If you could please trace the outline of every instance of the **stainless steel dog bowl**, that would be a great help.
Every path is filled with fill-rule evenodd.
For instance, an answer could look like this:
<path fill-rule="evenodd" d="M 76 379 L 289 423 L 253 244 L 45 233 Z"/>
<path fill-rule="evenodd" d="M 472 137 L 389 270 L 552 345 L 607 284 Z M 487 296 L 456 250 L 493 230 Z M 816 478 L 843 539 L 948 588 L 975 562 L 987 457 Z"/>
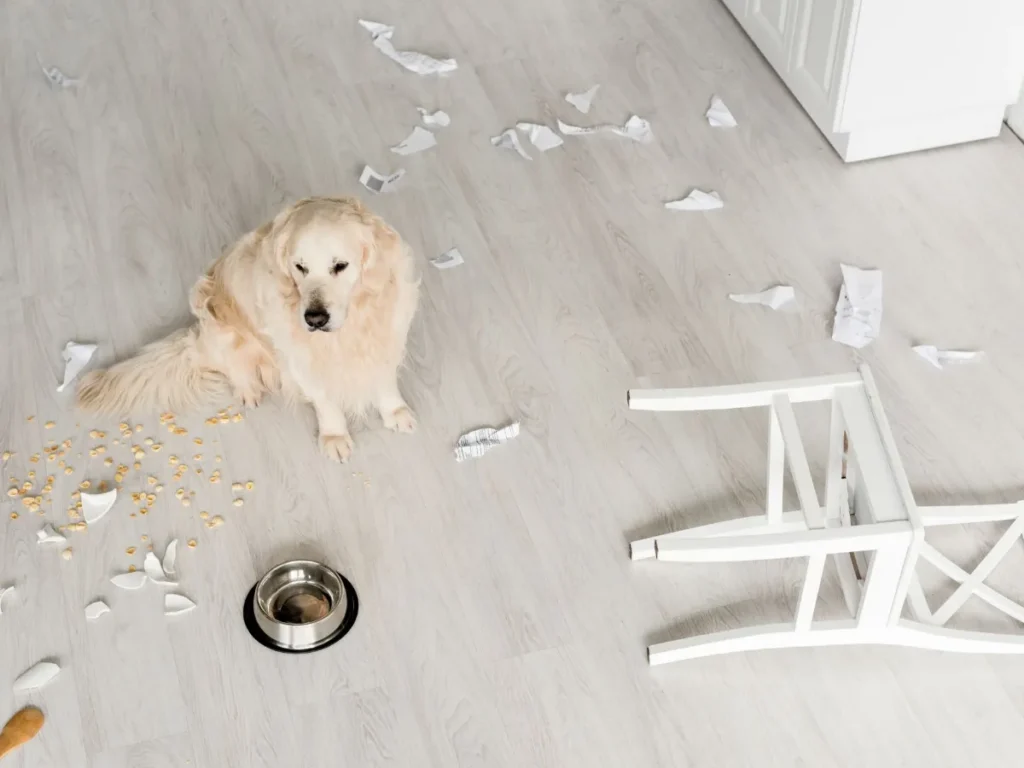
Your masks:
<path fill-rule="evenodd" d="M 275 566 L 260 579 L 247 597 L 244 609 L 247 627 L 256 639 L 269 647 L 284 651 L 298 652 L 314 650 L 335 641 L 350 628 L 354 621 L 357 604 L 354 591 L 346 579 L 328 566 L 309 560 L 293 560 Z"/>

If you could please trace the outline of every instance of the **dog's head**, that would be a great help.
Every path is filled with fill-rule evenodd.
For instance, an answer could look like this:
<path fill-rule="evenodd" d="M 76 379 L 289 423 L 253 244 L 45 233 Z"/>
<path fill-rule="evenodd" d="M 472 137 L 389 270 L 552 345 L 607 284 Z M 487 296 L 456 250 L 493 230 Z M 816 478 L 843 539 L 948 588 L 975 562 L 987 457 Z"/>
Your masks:
<path fill-rule="evenodd" d="M 298 314 L 298 322 L 310 332 L 333 332 L 343 327 L 351 302 L 359 300 L 360 295 L 379 290 L 381 280 L 386 280 L 388 254 L 402 245 L 398 235 L 354 198 L 307 198 L 284 210 L 274 221 L 267 241 L 273 266 L 279 273 L 287 302 Z"/>

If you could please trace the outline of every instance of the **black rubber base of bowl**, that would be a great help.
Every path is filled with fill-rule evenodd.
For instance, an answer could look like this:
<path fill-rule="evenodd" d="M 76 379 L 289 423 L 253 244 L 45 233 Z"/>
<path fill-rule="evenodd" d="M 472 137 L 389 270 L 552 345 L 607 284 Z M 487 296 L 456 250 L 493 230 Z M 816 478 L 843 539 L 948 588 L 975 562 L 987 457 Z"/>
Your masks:
<path fill-rule="evenodd" d="M 342 575 L 338 574 L 343 584 L 347 598 L 347 603 L 345 617 L 338 629 L 329 639 L 313 648 L 295 649 L 281 646 L 266 636 L 256 622 L 254 611 L 254 598 L 256 585 L 247 593 L 243 605 L 243 617 L 246 628 L 251 636 L 260 644 L 274 651 L 291 654 L 298 654 L 316 652 L 329 647 L 339 641 L 350 631 L 356 620 L 359 606 L 357 594 L 352 584 Z"/>

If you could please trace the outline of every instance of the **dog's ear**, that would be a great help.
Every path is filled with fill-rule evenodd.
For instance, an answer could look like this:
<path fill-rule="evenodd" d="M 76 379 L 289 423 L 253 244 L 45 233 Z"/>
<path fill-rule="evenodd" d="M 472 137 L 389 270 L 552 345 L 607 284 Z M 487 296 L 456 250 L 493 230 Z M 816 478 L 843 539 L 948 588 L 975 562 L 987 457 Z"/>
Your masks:
<path fill-rule="evenodd" d="M 368 239 L 363 245 L 360 281 L 365 289 L 372 293 L 379 293 L 393 277 L 396 264 L 401 257 L 405 245 L 398 233 L 377 216 L 368 214 Z"/>

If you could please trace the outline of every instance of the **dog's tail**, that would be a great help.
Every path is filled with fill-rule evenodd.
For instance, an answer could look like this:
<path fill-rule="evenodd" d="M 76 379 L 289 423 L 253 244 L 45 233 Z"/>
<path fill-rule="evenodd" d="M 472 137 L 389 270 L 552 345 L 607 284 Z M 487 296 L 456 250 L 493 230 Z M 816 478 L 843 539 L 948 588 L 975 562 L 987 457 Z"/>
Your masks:
<path fill-rule="evenodd" d="M 174 411 L 185 411 L 228 394 L 227 380 L 221 373 L 202 365 L 200 352 L 197 346 L 198 328 L 192 327 L 175 333 L 143 348 L 139 354 L 104 371 L 92 372 L 83 377 L 77 393 L 77 401 L 80 408 L 90 412 L 120 415 L 139 410 L 158 409 Z"/>

